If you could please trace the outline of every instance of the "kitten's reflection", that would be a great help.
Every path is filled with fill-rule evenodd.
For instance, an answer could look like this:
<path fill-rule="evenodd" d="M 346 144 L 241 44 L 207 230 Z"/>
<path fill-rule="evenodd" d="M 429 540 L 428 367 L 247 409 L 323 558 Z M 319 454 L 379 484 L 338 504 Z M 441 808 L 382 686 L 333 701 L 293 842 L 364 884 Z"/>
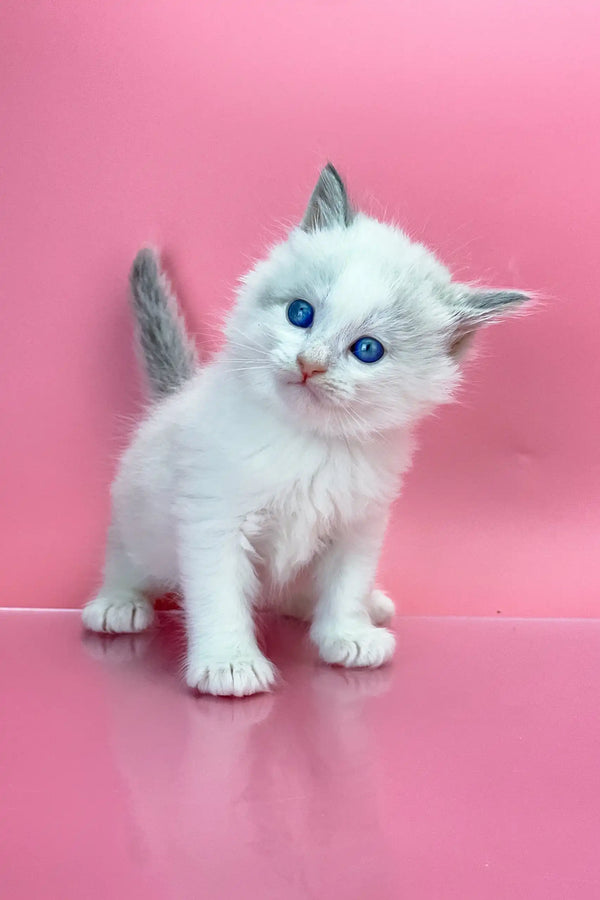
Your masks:
<path fill-rule="evenodd" d="M 126 634 L 104 635 L 89 631 L 84 631 L 82 636 L 83 644 L 88 656 L 95 660 L 118 664 L 130 662 L 143 659 L 150 647 L 153 636 L 151 632 L 144 632 L 137 634 Z"/>
<path fill-rule="evenodd" d="M 270 655 L 283 671 L 283 682 L 275 692 L 240 700 L 193 696 L 186 691 L 178 670 L 184 648 L 181 625 L 171 619 L 165 626 L 145 635 L 111 638 L 90 635 L 85 642 L 90 655 L 105 667 L 109 683 L 115 763 L 124 782 L 138 839 L 135 846 L 158 882 L 164 881 L 165 896 L 173 895 L 172 873 L 180 867 L 190 875 L 191 866 L 200 893 L 209 873 L 211 896 L 232 896 L 239 891 L 239 871 L 263 870 L 264 896 L 310 895 L 316 878 L 322 884 L 339 864 L 337 880 L 353 854 L 375 853 L 380 829 L 378 815 L 379 759 L 371 740 L 371 720 L 390 684 L 392 670 L 350 671 L 319 665 L 298 624 L 276 622 L 268 638 Z M 331 882 L 332 896 L 341 884 Z M 357 830 L 348 829 L 348 822 L 357 822 Z M 295 890 L 288 890 L 292 872 Z"/>

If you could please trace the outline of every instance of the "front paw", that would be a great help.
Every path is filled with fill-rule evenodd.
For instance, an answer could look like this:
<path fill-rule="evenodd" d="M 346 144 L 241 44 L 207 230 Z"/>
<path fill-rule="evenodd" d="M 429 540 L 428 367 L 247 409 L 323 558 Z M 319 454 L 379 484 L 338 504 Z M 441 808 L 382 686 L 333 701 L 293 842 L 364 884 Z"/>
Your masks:
<path fill-rule="evenodd" d="M 276 681 L 276 668 L 258 650 L 232 659 L 199 657 L 188 660 L 186 679 L 188 686 L 200 693 L 218 696 L 232 696 L 241 697 L 269 691 Z"/>
<path fill-rule="evenodd" d="M 85 628 L 91 631 L 112 634 L 128 633 L 132 634 L 143 631 L 151 625 L 154 618 L 154 610 L 152 604 L 143 596 L 135 592 L 129 594 L 118 594 L 114 596 L 102 593 L 86 604 L 82 612 L 82 619 Z"/>
<path fill-rule="evenodd" d="M 362 625 L 343 628 L 338 628 L 313 633 L 312 637 L 318 648 L 321 659 L 330 664 L 348 667 L 378 667 L 386 663 L 392 658 L 395 648 L 395 639 L 393 634 L 385 628 L 376 627 L 372 625 Z"/>

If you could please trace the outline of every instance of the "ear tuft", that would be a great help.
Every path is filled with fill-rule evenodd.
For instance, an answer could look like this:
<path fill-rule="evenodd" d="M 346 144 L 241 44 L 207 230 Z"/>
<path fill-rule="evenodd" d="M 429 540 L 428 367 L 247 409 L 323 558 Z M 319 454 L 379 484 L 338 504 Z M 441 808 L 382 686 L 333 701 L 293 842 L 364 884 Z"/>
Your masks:
<path fill-rule="evenodd" d="M 354 213 L 348 199 L 346 189 L 342 179 L 332 164 L 328 163 L 321 172 L 317 183 L 311 196 L 300 226 L 305 231 L 312 232 L 338 226 L 347 227 L 353 222 Z"/>
<path fill-rule="evenodd" d="M 494 319 L 501 316 L 509 314 L 530 300 L 530 296 L 520 291 L 504 290 L 472 290 L 467 294 L 466 301 L 470 309 L 474 311 L 476 315 L 484 320 Z"/>

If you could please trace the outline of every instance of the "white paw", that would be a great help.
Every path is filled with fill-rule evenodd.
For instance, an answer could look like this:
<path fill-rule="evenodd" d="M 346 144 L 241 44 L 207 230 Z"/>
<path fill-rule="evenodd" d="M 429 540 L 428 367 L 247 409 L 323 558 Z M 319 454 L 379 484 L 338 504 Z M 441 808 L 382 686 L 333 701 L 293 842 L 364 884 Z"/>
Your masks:
<path fill-rule="evenodd" d="M 274 685 L 276 677 L 275 667 L 258 651 L 249 651 L 247 655 L 233 658 L 231 660 L 199 658 L 188 661 L 186 680 L 188 686 L 202 693 L 220 696 L 235 696 L 240 697 L 268 691 Z"/>
<path fill-rule="evenodd" d="M 393 656 L 395 648 L 395 639 L 393 634 L 386 629 L 368 625 L 359 627 L 350 627 L 344 631 L 337 630 L 331 633 L 322 633 L 314 638 L 319 650 L 320 657 L 327 663 L 349 667 L 378 667 L 389 661 Z"/>
<path fill-rule="evenodd" d="M 130 598 L 116 597 L 100 594 L 85 606 L 82 613 L 83 625 L 91 631 L 109 633 L 133 633 L 143 631 L 151 625 L 154 617 L 154 610 L 152 604 L 143 597 L 137 594 L 132 594 Z"/>
<path fill-rule="evenodd" d="M 381 589 L 374 589 L 367 602 L 367 607 L 372 623 L 378 626 L 389 624 L 393 617 L 395 612 L 395 607 L 393 602 Z"/>

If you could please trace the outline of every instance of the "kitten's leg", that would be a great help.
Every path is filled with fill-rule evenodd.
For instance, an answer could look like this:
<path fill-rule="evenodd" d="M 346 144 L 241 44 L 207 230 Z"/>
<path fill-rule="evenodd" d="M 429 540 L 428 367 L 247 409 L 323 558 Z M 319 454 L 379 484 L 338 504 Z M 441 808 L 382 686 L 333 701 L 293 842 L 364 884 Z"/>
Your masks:
<path fill-rule="evenodd" d="M 257 592 L 257 579 L 240 533 L 221 530 L 215 523 L 193 525 L 187 524 L 180 529 L 180 563 L 187 624 L 188 646 L 186 668 L 186 680 L 189 686 L 204 694 L 243 696 L 269 690 L 275 681 L 275 669 L 260 651 L 256 638 L 251 605 Z"/>
<path fill-rule="evenodd" d="M 319 596 L 311 629 L 311 638 L 318 647 L 321 658 L 328 663 L 352 667 L 366 666 L 377 667 L 391 659 L 395 646 L 394 636 L 387 629 L 374 626 L 369 610 L 369 603 L 385 525 L 385 517 L 366 520 L 349 532 L 341 536 L 322 557 L 316 568 L 316 574 Z"/>
<path fill-rule="evenodd" d="M 92 631 L 111 633 L 132 633 L 144 630 L 152 623 L 154 615 L 153 605 L 142 592 L 143 579 L 126 554 L 115 528 L 111 526 L 108 533 L 106 557 L 103 583 L 97 595 L 84 606 L 82 616 L 84 626 Z"/>

